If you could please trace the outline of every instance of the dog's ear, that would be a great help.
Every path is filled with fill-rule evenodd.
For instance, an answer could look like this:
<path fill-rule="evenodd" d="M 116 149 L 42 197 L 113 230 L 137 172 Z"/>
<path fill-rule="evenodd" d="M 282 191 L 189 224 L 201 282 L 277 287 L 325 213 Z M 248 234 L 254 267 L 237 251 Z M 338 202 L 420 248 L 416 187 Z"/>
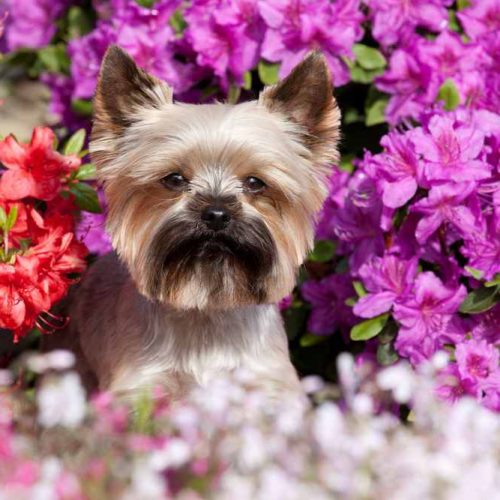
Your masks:
<path fill-rule="evenodd" d="M 139 68 L 128 54 L 116 45 L 111 45 L 105 55 L 101 67 L 94 102 L 94 126 L 95 132 L 103 132 L 112 133 L 117 135 L 122 133 L 124 129 L 134 122 L 134 118 L 140 109 L 157 108 L 163 105 L 172 103 L 172 90 L 164 83 Z"/>
<path fill-rule="evenodd" d="M 265 106 L 270 112 L 278 112 L 286 118 L 300 125 L 303 131 L 303 142 L 312 153 L 315 163 L 324 164 L 338 161 L 338 154 L 337 145 L 339 138 L 340 112 L 333 94 L 333 88 L 331 76 L 324 56 L 319 52 L 312 52 L 303 61 L 298 64 L 286 78 L 274 85 L 264 89 L 259 98 L 259 103 Z"/>

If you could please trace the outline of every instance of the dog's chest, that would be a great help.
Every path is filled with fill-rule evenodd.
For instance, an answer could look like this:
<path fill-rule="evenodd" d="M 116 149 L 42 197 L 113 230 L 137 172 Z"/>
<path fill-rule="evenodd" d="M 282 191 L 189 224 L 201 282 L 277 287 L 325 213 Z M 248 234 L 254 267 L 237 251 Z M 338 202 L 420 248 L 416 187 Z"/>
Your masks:
<path fill-rule="evenodd" d="M 233 370 L 253 362 L 265 353 L 270 337 L 282 334 L 279 315 L 273 306 L 259 306 L 220 313 L 204 314 L 188 312 L 176 312 L 157 316 L 156 321 L 150 323 L 150 328 L 144 338 L 142 357 L 143 362 L 142 369 L 149 372 L 185 374 L 192 377 L 196 383 L 203 384 L 218 373 Z"/>

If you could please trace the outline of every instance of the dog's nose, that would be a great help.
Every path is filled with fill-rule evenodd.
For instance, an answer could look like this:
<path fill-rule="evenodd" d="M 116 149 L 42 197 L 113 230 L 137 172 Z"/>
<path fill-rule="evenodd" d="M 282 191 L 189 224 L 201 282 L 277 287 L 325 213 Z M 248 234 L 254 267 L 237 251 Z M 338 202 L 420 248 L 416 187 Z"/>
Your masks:
<path fill-rule="evenodd" d="M 223 230 L 229 223 L 231 218 L 228 212 L 224 208 L 220 207 L 213 206 L 209 206 L 202 212 L 201 217 L 207 227 L 215 231 Z"/>

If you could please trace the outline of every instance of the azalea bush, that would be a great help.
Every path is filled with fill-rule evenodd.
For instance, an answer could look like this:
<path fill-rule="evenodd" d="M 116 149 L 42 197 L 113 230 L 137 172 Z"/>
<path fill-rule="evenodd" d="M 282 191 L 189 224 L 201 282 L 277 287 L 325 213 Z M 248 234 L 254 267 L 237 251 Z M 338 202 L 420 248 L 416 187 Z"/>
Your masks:
<path fill-rule="evenodd" d="M 5 169 L 0 178 L 0 287 L 1 291 L 0 314 L 0 327 L 12 330 L 14 343 L 35 328 L 40 332 L 49 333 L 66 325 L 67 319 L 51 313 L 52 306 L 67 294 L 69 287 L 86 267 L 87 247 L 75 236 L 75 215 L 79 209 L 100 211 L 96 193 L 92 187 L 82 181 L 93 174 L 93 167 L 89 164 L 82 164 L 81 155 L 85 135 L 83 131 L 74 135 L 66 144 L 62 154 L 55 150 L 55 134 L 48 128 L 39 127 L 35 129 L 29 144 L 19 143 L 13 136 L 9 136 L 0 142 L 0 160 Z"/>
<path fill-rule="evenodd" d="M 294 361 L 301 374 L 318 374 L 329 380 L 336 380 L 335 358 L 340 351 L 351 350 L 366 365 L 383 366 L 406 360 L 416 369 L 438 351 L 447 350 L 450 360 L 440 371 L 437 395 L 450 402 L 468 394 L 490 409 L 500 411 L 500 376 L 498 347 L 500 343 L 500 215 L 499 165 L 500 123 L 500 9 L 496 0 L 421 0 L 412 1 L 356 0 L 93 0 L 4 0 L 1 6 L 3 64 L 45 83 L 51 89 L 51 110 L 59 119 L 56 131 L 62 138 L 83 127 L 88 129 L 99 65 L 107 47 L 114 42 L 129 52 L 142 67 L 171 84 L 179 101 L 204 102 L 223 97 L 232 102 L 255 98 L 263 87 L 282 77 L 311 49 L 319 49 L 326 55 L 343 115 L 342 162 L 333 167 L 329 196 L 318 221 L 317 244 L 301 274 L 297 290 L 282 303 Z M 58 286 L 52 285 L 57 251 L 52 247 L 40 258 L 38 228 L 51 232 L 51 217 L 61 217 L 87 184 L 78 183 L 75 159 L 44 161 L 28 182 L 20 152 L 0 158 L 5 169 L 2 186 L 17 175 L 23 187 L 1 190 L 5 205 L 2 229 L 13 236 L 2 240 L 7 300 L 2 299 L 2 326 L 23 334 L 50 311 L 50 305 L 65 294 L 70 274 L 83 270 L 81 257 L 56 273 Z M 75 250 L 82 239 L 94 254 L 109 250 L 103 230 L 103 216 L 83 215 L 76 240 L 68 229 Z M 23 248 L 22 216 L 29 222 L 29 248 Z M 23 264 L 29 258 L 45 271 L 24 271 Z M 30 293 L 21 292 L 25 275 L 31 282 Z M 5 139 L 2 151 L 15 147 L 15 139 Z"/>
<path fill-rule="evenodd" d="M 292 500 L 342 498 L 420 499 L 425 498 L 450 499 L 475 497 L 496 498 L 500 487 L 500 419 L 471 398 L 464 398 L 451 407 L 435 399 L 432 391 L 434 372 L 446 365 L 446 357 L 441 354 L 420 366 L 417 372 L 405 363 L 386 368 L 376 375 L 366 365 L 356 368 L 352 356 L 343 353 L 338 360 L 340 386 L 326 386 L 316 376 L 303 379 L 304 390 L 317 402 L 315 407 L 295 398 L 274 403 L 253 386 L 249 374 L 237 373 L 233 379 L 214 380 L 208 388 L 196 390 L 184 401 L 173 404 L 159 391 L 152 397 L 146 396 L 132 408 L 115 400 L 108 394 L 97 395 L 87 404 L 77 375 L 71 371 L 72 358 L 69 353 L 55 351 L 49 354 L 33 356 L 18 364 L 15 370 L 43 374 L 36 394 L 14 392 L 9 384 L 15 374 L 0 371 L 1 494 L 3 498 L 98 499 L 108 498 L 143 499 L 177 498 L 194 500 L 212 498 L 245 500 L 283 498 Z M 403 426 L 393 409 L 402 404 L 412 406 L 411 425 Z"/>

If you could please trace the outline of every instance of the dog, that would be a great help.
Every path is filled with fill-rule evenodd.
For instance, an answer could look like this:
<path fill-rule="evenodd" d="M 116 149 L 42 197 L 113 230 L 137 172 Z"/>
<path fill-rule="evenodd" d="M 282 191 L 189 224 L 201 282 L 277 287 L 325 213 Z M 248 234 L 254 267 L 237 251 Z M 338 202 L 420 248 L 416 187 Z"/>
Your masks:
<path fill-rule="evenodd" d="M 293 290 L 297 271 L 313 244 L 315 218 L 326 196 L 331 164 L 337 162 L 340 113 L 334 98 L 331 77 L 323 55 L 311 52 L 286 78 L 260 92 L 259 99 L 234 105 L 221 103 L 199 105 L 175 103 L 169 86 L 139 68 L 123 50 L 111 45 L 103 59 L 94 102 L 94 121 L 89 148 L 109 207 L 107 227 L 115 250 L 92 265 L 71 298 L 69 309 L 70 324 L 64 338 L 77 356 L 78 368 L 89 390 L 98 389 L 125 395 L 138 394 L 152 386 L 161 385 L 172 398 L 181 398 L 195 385 L 206 385 L 212 377 L 239 369 L 247 370 L 270 395 L 299 390 L 299 380 L 289 358 L 287 339 L 277 302 Z"/>

